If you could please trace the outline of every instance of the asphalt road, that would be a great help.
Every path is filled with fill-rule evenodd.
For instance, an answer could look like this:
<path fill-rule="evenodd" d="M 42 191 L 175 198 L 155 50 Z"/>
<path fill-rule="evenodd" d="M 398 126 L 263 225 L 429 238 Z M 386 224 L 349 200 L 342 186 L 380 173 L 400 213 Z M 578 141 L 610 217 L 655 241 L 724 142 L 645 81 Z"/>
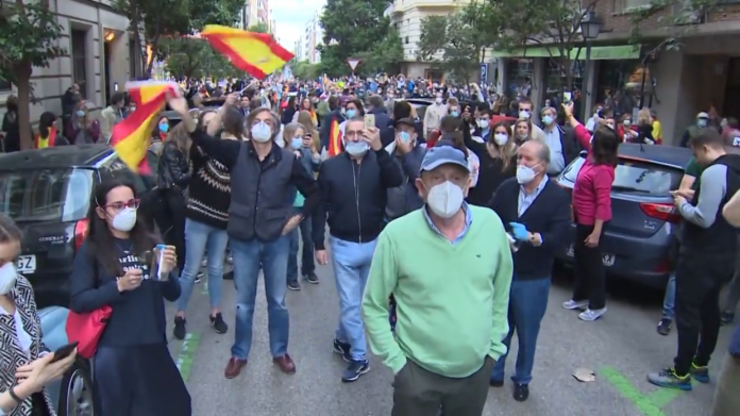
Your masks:
<path fill-rule="evenodd" d="M 254 323 L 254 343 L 248 365 L 238 379 L 228 380 L 222 376 L 232 343 L 235 306 L 233 282 L 224 281 L 224 317 L 230 327 L 228 334 L 218 335 L 210 327 L 208 321 L 209 304 L 205 281 L 196 287 L 189 308 L 188 326 L 189 338 L 184 341 L 171 340 L 171 350 L 187 382 L 193 401 L 194 416 L 248 415 L 253 416 L 302 416 L 389 415 L 392 404 L 391 372 L 371 356 L 371 371 L 353 384 L 343 384 L 339 378 L 346 364 L 330 350 L 337 321 L 338 305 L 331 267 L 325 266 L 318 269 L 320 285 L 303 284 L 303 291 L 288 293 L 291 327 L 289 352 L 297 364 L 297 374 L 290 376 L 283 374 L 272 364 L 267 343 L 267 315 L 264 295 L 258 295 Z M 542 323 L 530 399 L 522 404 L 511 399 L 511 385 L 508 378 L 504 388 L 490 388 L 485 415 L 554 416 L 700 416 L 708 414 L 715 385 L 695 385 L 694 391 L 686 393 L 656 388 L 646 382 L 646 372 L 671 365 L 676 349 L 675 332 L 665 338 L 654 331 L 660 314 L 661 293 L 616 281 L 610 283 L 608 313 L 600 321 L 589 323 L 578 320 L 576 312 L 563 310 L 560 304 L 570 298 L 570 284 L 566 276 L 557 279 L 551 291 L 547 313 Z M 719 345 L 711 366 L 712 375 L 717 375 L 730 335 L 730 328 L 723 328 Z M 596 374 L 596 381 L 588 383 L 579 382 L 572 375 L 576 368 L 591 368 Z M 168 305 L 170 327 L 174 314 L 174 305 Z M 507 370 L 513 367 L 513 353 L 507 363 Z"/>

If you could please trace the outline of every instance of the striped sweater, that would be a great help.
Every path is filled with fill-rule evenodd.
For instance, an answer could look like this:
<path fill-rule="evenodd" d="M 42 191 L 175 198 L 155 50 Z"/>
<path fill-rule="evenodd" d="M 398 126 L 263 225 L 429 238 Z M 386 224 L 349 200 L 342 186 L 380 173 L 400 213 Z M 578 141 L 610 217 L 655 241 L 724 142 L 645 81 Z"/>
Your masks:
<path fill-rule="evenodd" d="M 188 189 L 189 196 L 186 211 L 186 217 L 195 221 L 220 229 L 226 229 L 229 218 L 228 214 L 231 198 L 230 175 L 228 169 L 221 163 L 209 157 L 197 146 L 192 145 L 190 155 L 193 174 Z"/>

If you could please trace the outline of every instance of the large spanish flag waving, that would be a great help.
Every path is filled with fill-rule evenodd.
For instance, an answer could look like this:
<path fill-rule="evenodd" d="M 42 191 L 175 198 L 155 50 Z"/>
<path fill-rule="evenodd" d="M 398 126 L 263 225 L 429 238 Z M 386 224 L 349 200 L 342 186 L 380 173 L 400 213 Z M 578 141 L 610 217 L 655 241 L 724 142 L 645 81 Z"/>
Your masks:
<path fill-rule="evenodd" d="M 199 35 L 205 39 L 219 52 L 228 58 L 233 65 L 255 77 L 262 79 L 285 65 L 294 55 L 282 47 L 270 34 L 250 32 L 218 25 L 207 25 Z"/>
<path fill-rule="evenodd" d="M 130 82 L 125 85 L 132 100 L 137 103 L 135 111 L 112 128 L 111 143 L 120 158 L 131 170 L 146 174 L 150 174 L 150 169 L 146 161 L 146 153 L 150 143 L 151 135 L 159 114 L 165 105 L 168 93 L 177 96 L 180 90 L 175 82 Z"/>
<path fill-rule="evenodd" d="M 342 146 L 342 133 L 340 128 L 339 123 L 336 117 L 332 118 L 332 123 L 330 127 L 330 131 L 329 142 L 327 151 L 330 158 L 337 155 L 343 151 Z"/>

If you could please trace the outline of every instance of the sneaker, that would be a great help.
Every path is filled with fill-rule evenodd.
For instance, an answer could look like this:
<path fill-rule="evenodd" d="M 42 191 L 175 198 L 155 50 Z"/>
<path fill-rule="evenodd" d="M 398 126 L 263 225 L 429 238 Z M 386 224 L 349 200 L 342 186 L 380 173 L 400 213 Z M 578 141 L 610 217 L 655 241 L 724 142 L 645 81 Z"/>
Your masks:
<path fill-rule="evenodd" d="M 203 272 L 198 272 L 195 279 L 194 278 L 194 283 L 198 284 L 202 282 L 202 278 L 204 277 L 205 273 Z"/>
<path fill-rule="evenodd" d="M 369 362 L 366 358 L 365 360 L 359 361 L 354 360 L 350 362 L 348 367 L 343 374 L 341 380 L 346 383 L 353 382 L 357 380 L 363 375 L 370 371 Z"/>
<path fill-rule="evenodd" d="M 179 340 L 183 340 L 186 335 L 186 321 L 184 317 L 176 316 L 174 320 L 174 326 L 173 333 L 174 337 Z"/>
<path fill-rule="evenodd" d="M 603 315 L 606 313 L 607 309 L 606 307 L 603 308 L 594 310 L 588 309 L 578 315 L 579 319 L 583 320 L 584 321 L 594 321 L 598 319 Z"/>
<path fill-rule="evenodd" d="M 529 396 L 529 390 L 528 385 L 524 384 L 515 384 L 513 393 L 513 397 L 516 401 L 521 402 L 523 402 L 527 400 Z"/>
<path fill-rule="evenodd" d="M 318 276 L 313 272 L 311 272 L 306 274 L 305 273 L 304 277 L 307 282 L 311 284 L 318 284 L 319 282 Z"/>
<path fill-rule="evenodd" d="M 228 325 L 224 321 L 221 313 L 217 313 L 215 317 L 213 316 L 209 316 L 210 322 L 214 329 L 216 333 L 221 334 L 225 334 L 228 330 Z"/>
<path fill-rule="evenodd" d="M 562 304 L 563 308 L 570 310 L 583 309 L 588 307 L 588 300 L 577 301 L 570 299 L 572 300 L 567 301 Z"/>
<path fill-rule="evenodd" d="M 300 291 L 301 289 L 301 288 L 300 284 L 296 281 L 287 283 L 287 288 L 290 290 L 296 291 Z"/>
<path fill-rule="evenodd" d="M 691 376 L 688 374 L 680 376 L 676 373 L 674 368 L 669 369 L 665 369 L 657 373 L 652 373 L 648 374 L 647 378 L 650 383 L 660 387 L 679 389 L 685 391 L 692 391 Z"/>
<path fill-rule="evenodd" d="M 344 342 L 340 341 L 335 338 L 333 342 L 333 352 L 341 356 L 344 361 L 349 362 L 351 361 L 350 356 L 350 350 L 351 348 L 349 343 Z"/>
<path fill-rule="evenodd" d="M 728 325 L 733 322 L 735 314 L 733 312 L 727 311 L 722 311 L 720 315 L 720 322 L 722 326 Z"/>
<path fill-rule="evenodd" d="M 230 253 L 226 258 L 227 259 L 225 259 L 228 264 L 232 264 L 233 266 L 233 257 Z"/>
<path fill-rule="evenodd" d="M 230 271 L 223 274 L 223 280 L 233 280 L 234 278 L 234 274 L 233 270 Z"/>
<path fill-rule="evenodd" d="M 710 379 L 709 375 L 708 366 L 697 366 L 693 361 L 690 368 L 690 372 L 691 378 L 699 382 L 704 384 L 709 383 Z"/>
<path fill-rule="evenodd" d="M 665 336 L 669 335 L 669 334 L 671 330 L 672 320 L 667 318 L 662 318 L 659 322 L 657 328 L 657 332 L 661 335 Z"/>

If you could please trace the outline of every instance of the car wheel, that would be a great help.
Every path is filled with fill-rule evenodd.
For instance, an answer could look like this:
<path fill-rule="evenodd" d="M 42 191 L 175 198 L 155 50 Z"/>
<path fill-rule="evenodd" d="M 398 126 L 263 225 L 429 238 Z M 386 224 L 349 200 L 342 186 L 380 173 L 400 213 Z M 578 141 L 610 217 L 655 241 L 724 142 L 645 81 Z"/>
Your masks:
<path fill-rule="evenodd" d="M 67 372 L 62 380 L 61 387 L 58 411 L 59 416 L 94 416 L 93 387 L 90 367 L 87 361 L 78 357 L 71 369 Z"/>

